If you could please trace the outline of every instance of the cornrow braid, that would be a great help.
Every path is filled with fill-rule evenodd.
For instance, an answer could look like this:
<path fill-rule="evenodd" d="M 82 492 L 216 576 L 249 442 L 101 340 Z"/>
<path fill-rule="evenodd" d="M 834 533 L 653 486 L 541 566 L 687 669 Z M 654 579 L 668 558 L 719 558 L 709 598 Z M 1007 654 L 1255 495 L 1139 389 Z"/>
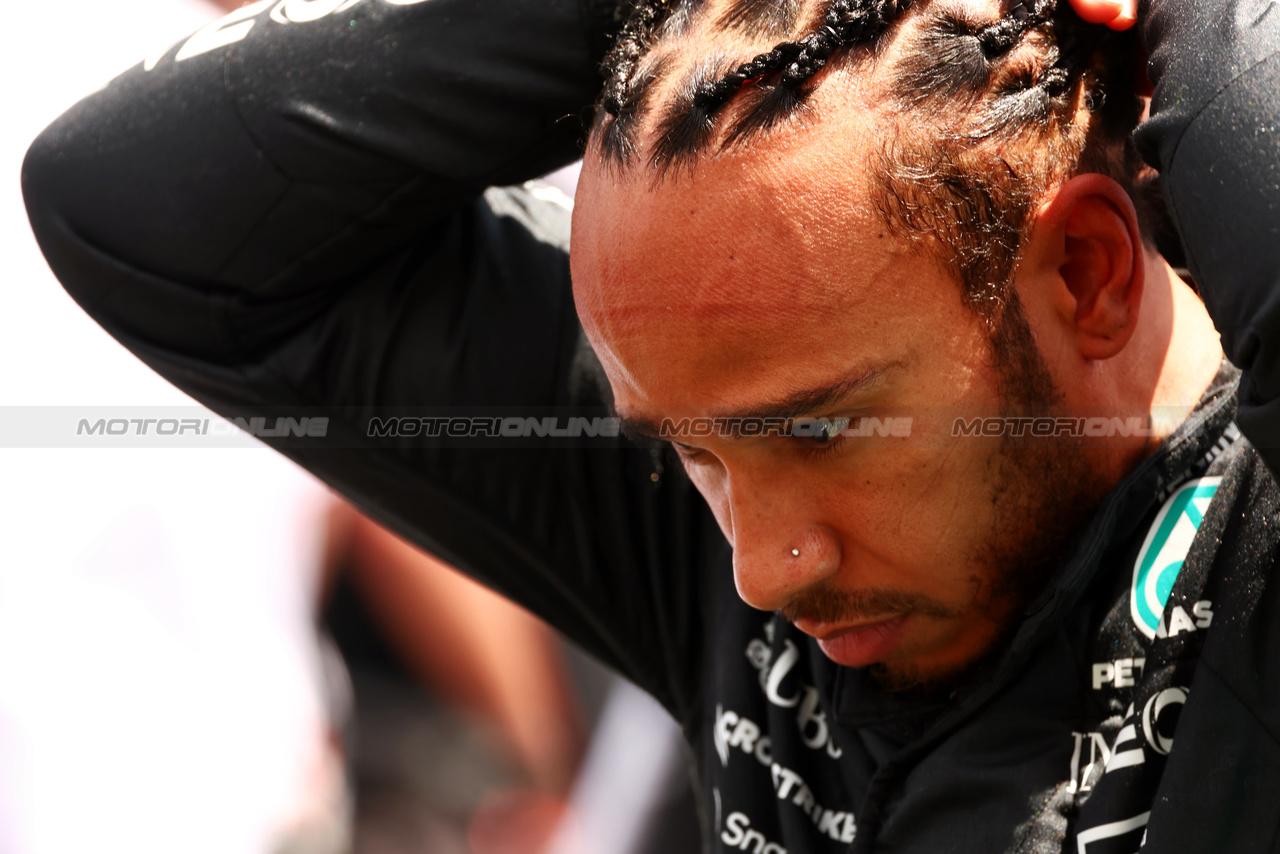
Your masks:
<path fill-rule="evenodd" d="M 601 96 L 601 108 L 611 116 L 619 116 L 627 106 L 630 86 L 640 60 L 661 23 L 669 16 L 678 0 L 641 0 L 634 8 L 601 65 L 608 78 Z"/>
<path fill-rule="evenodd" d="M 1057 0 L 1032 0 L 1015 4 L 1000 20 L 982 27 L 944 12 L 927 26 L 913 54 L 902 62 L 892 86 L 897 101 L 907 110 L 925 109 L 927 104 L 948 101 L 959 95 L 980 99 L 956 117 L 983 116 L 978 122 L 970 123 L 964 135 L 973 139 L 984 138 L 1011 126 L 1025 126 L 1052 110 L 1071 109 L 1066 97 L 1092 69 L 1099 46 L 1098 37 L 1080 38 L 1081 29 L 1064 16 Z M 1033 61 L 1008 62 L 1013 53 L 1033 33 L 1048 34 L 1035 50 Z M 1084 90 L 1089 109 L 1101 104 L 1101 88 L 1096 80 Z"/>
<path fill-rule="evenodd" d="M 1061 0 L 1015 0 L 997 20 L 982 23 L 948 10 L 930 11 L 891 73 L 888 104 L 891 123 L 882 155 L 884 191 L 877 204 L 892 230 L 912 238 L 932 235 L 930 246 L 949 269 L 956 270 L 972 305 L 998 308 L 1008 296 L 1005 287 L 1034 198 L 1055 175 L 1084 167 L 1121 177 L 1137 173 L 1132 151 L 1088 145 L 1085 128 L 1096 127 L 1100 139 L 1125 140 L 1138 115 L 1122 96 L 1107 105 L 1108 87 L 1123 95 L 1127 52 L 1112 33 L 1083 24 Z M 827 0 L 813 30 L 733 66 L 726 57 L 702 56 L 658 104 L 648 164 L 660 178 L 674 167 L 694 163 L 720 133 L 719 116 L 737 99 L 743 107 L 720 136 L 720 150 L 734 146 L 798 114 L 815 90 L 810 81 L 842 51 L 876 44 L 909 8 L 912 0 Z M 609 63 L 610 83 L 597 111 L 594 132 L 604 160 L 626 165 L 638 151 L 639 128 L 651 111 L 650 102 L 682 52 L 657 50 L 665 38 L 681 36 L 708 0 L 647 0 L 631 20 Z M 785 0 L 727 0 L 728 6 L 707 23 L 713 30 L 747 17 L 791 14 Z M 1030 154 L 1035 147 L 1047 154 L 1040 160 Z M 1081 118 L 1080 107 L 1095 118 Z"/>
<path fill-rule="evenodd" d="M 977 38 L 985 55 L 990 59 L 1004 56 L 1020 43 L 1027 34 L 1052 22 L 1057 10 L 1057 0 L 1034 0 L 1030 8 L 1023 2 L 1016 3 L 1000 21 L 978 31 Z M 1082 52 L 1075 49 L 1081 42 L 1071 37 L 1072 28 L 1060 28 L 1053 54 L 1053 62 L 1043 69 L 1033 85 L 1043 89 L 1050 97 L 1058 97 L 1064 94 L 1083 73 L 1088 64 L 1089 56 L 1078 55 Z"/>
<path fill-rule="evenodd" d="M 1078 37 L 1079 29 L 1056 19 L 1058 12 L 1057 0 L 1035 0 L 1033 7 L 1017 6 L 1000 22 L 978 31 L 977 37 L 985 56 L 993 61 L 1007 54 L 1032 32 L 1053 25 L 1054 39 L 1045 49 L 1043 64 L 1032 73 L 1015 76 L 1010 85 L 993 93 L 997 96 L 989 108 L 987 121 L 975 129 L 976 136 L 989 136 L 1010 125 L 1024 125 L 1033 117 L 1046 115 L 1054 103 L 1065 107 L 1064 100 L 1090 71 L 1097 46 L 1096 39 L 1085 40 Z M 1095 85 L 1086 89 L 1086 107 L 1091 111 L 1100 108 L 1104 95 L 1103 88 L 1095 80 Z"/>
<path fill-rule="evenodd" d="M 704 76 L 700 81 L 695 72 L 693 88 L 673 100 L 659 125 L 653 156 L 653 165 L 661 170 L 696 153 L 703 148 L 715 128 L 715 118 L 723 108 L 742 88 L 747 81 L 763 78 L 791 65 L 803 53 L 804 47 L 800 42 L 787 42 L 776 46 L 769 52 L 760 54 L 717 79 Z"/>
<path fill-rule="evenodd" d="M 717 114 L 749 83 L 769 93 L 732 131 L 729 138 L 734 142 L 751 130 L 767 128 L 800 105 L 807 95 L 801 86 L 826 66 L 835 51 L 873 42 L 910 6 L 911 0 L 835 0 L 827 6 L 819 28 L 798 40 L 783 42 L 717 78 L 702 71 L 694 73 L 694 85 L 683 87 L 668 107 L 659 126 L 653 161 L 660 170 L 701 150 L 714 130 Z M 634 149 L 629 140 L 647 87 L 634 85 L 638 67 L 655 34 L 677 6 L 673 0 L 652 0 L 637 7 L 604 64 L 609 77 L 600 102 L 599 124 L 610 117 L 615 127 L 603 137 L 605 153 L 625 162 Z"/>
<path fill-rule="evenodd" d="M 1035 4 L 1035 8 L 1029 8 L 1023 1 L 1013 5 L 1001 20 L 978 31 L 977 37 L 985 55 L 990 59 L 1006 54 L 1032 29 L 1047 22 L 1050 18 L 1052 11 L 1052 3 L 1042 0 Z"/>

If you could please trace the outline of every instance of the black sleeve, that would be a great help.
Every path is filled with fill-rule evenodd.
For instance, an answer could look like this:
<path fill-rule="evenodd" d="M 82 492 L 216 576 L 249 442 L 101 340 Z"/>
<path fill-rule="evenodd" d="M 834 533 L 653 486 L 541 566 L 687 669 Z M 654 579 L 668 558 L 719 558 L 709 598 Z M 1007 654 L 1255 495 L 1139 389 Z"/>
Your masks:
<path fill-rule="evenodd" d="M 1151 119 L 1138 129 L 1137 140 L 1145 158 L 1161 172 L 1164 195 L 1188 255 L 1188 264 L 1221 337 L 1226 355 L 1244 371 L 1238 425 L 1275 471 L 1280 473 L 1280 55 L 1280 10 L 1269 0 L 1152 0 L 1140 16 L 1144 40 L 1150 52 L 1149 74 L 1155 86 Z"/>
<path fill-rule="evenodd" d="M 76 105 L 34 141 L 24 165 L 23 184 L 33 229 L 57 277 L 90 314 L 161 374 L 224 415 L 247 416 L 317 407 L 333 416 L 324 442 L 270 440 L 376 518 L 532 609 L 657 696 L 677 717 L 688 713 L 701 644 L 696 550 L 710 516 L 683 478 L 652 478 L 652 452 L 619 439 L 474 449 L 443 438 L 369 438 L 370 416 L 403 406 L 439 411 L 606 414 L 607 391 L 577 323 L 567 272 L 568 213 L 533 190 L 485 188 L 521 182 L 575 159 L 583 132 L 582 114 L 595 98 L 602 32 L 614 22 L 612 2 L 557 0 L 263 0 L 230 15 Z"/>

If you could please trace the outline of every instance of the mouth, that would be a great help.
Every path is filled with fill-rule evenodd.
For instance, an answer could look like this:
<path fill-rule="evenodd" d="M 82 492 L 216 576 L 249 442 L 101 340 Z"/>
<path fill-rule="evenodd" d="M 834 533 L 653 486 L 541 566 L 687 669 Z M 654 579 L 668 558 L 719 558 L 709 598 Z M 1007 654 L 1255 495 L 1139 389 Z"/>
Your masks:
<path fill-rule="evenodd" d="M 850 667 L 864 667 L 884 660 L 900 643 L 909 613 L 904 613 L 867 623 L 844 627 L 799 619 L 795 624 L 800 630 L 815 637 L 824 654 L 837 664 Z"/>

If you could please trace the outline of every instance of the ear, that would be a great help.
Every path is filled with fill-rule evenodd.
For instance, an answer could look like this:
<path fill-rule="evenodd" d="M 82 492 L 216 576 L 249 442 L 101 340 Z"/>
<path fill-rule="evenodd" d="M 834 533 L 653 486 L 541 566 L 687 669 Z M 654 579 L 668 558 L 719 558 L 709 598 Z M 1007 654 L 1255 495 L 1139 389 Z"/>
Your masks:
<path fill-rule="evenodd" d="M 1085 360 L 1103 360 L 1117 355 L 1128 343 L 1136 329 L 1144 283 L 1144 252 L 1135 210 L 1129 196 L 1119 184 L 1106 176 L 1090 173 L 1073 178 L 1056 190 L 1037 212 L 1030 253 L 1049 275 L 1050 300 L 1066 338 Z"/>

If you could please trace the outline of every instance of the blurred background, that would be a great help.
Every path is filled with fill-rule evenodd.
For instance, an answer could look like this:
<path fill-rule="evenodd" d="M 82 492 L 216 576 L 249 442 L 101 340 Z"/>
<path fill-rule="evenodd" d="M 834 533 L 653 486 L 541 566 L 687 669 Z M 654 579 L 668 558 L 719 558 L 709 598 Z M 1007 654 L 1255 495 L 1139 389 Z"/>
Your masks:
<path fill-rule="evenodd" d="M 199 852 L 223 854 L 691 854 L 699 849 L 697 823 L 679 731 L 650 698 L 604 671 L 534 618 L 380 529 L 287 460 L 261 447 L 37 447 L 10 440 L 0 455 L 0 854 Z M 0 68 L 9 85 L 0 136 L 0 419 L 22 419 L 51 407 L 189 406 L 191 401 L 154 375 L 82 314 L 52 278 L 30 234 L 21 200 L 18 171 L 27 145 L 55 116 L 120 72 L 240 4 L 231 0 L 12 0 L 5 5 L 9 39 Z M 570 168 L 547 179 L 571 195 L 576 173 Z"/>

